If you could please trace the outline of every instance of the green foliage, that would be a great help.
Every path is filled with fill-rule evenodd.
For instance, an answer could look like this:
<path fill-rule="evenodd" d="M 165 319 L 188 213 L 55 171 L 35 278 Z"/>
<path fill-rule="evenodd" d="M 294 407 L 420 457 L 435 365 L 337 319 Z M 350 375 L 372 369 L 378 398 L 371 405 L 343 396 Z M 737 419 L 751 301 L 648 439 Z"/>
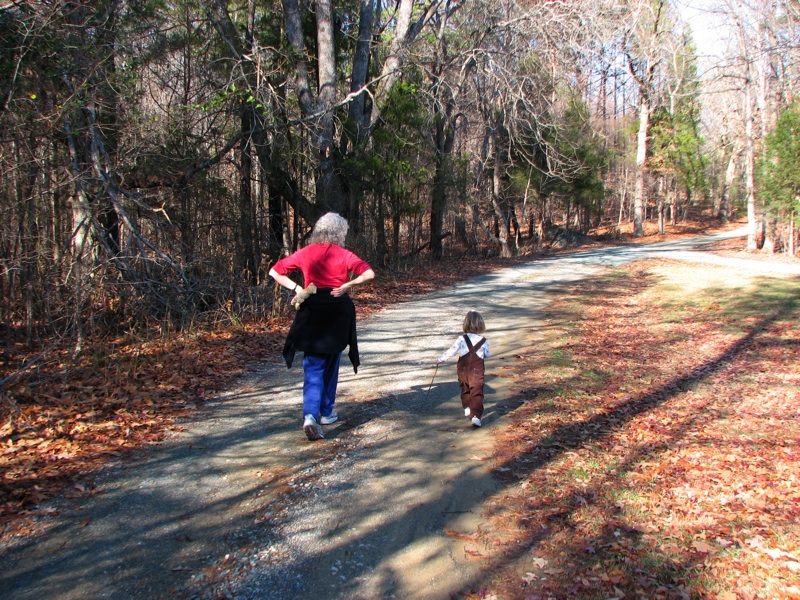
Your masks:
<path fill-rule="evenodd" d="M 563 165 L 556 171 L 548 171 L 543 162 L 541 170 L 534 170 L 531 174 L 542 196 L 556 195 L 565 197 L 577 205 L 583 206 L 595 212 L 601 211 L 601 202 L 605 195 L 603 176 L 608 164 L 609 156 L 602 139 L 592 127 L 589 108 L 583 100 L 574 96 L 568 101 L 566 109 L 557 124 L 547 129 L 544 143 L 556 157 L 554 161 Z M 517 188 L 524 178 L 527 186 L 528 169 L 524 175 L 518 174 L 514 176 Z"/>
<path fill-rule="evenodd" d="M 354 150 L 345 155 L 340 164 L 350 193 L 358 196 L 363 212 L 374 217 L 368 226 L 374 228 L 374 246 L 370 251 L 377 264 L 397 263 L 406 246 L 401 234 L 400 225 L 402 217 L 422 214 L 425 209 L 425 187 L 430 177 L 429 166 L 432 162 L 425 139 L 426 125 L 426 111 L 420 101 L 421 95 L 412 70 L 407 79 L 398 81 L 391 90 L 381 113 L 381 120 L 373 132 L 368 148 L 356 146 L 355 123 L 346 122 L 344 130 L 351 130 L 349 137 Z"/>
<path fill-rule="evenodd" d="M 655 173 L 670 174 L 676 178 L 680 187 L 691 191 L 696 195 L 701 195 L 708 189 L 709 185 L 706 175 L 708 159 L 703 150 L 705 141 L 700 133 L 700 117 L 701 107 L 699 97 L 700 82 L 697 75 L 696 54 L 690 35 L 685 33 L 683 52 L 673 64 L 674 68 L 670 78 L 678 84 L 671 92 L 669 105 L 664 104 L 655 108 L 651 117 L 650 135 L 651 139 L 648 149 L 648 161 L 650 169 Z"/>
<path fill-rule="evenodd" d="M 800 140 L 800 106 L 794 104 L 785 108 L 781 113 L 775 128 L 767 137 L 765 141 L 764 153 L 757 165 L 757 183 L 760 197 L 769 211 L 778 216 L 787 217 L 793 214 L 800 223 Z"/>
<path fill-rule="evenodd" d="M 576 167 L 574 176 L 566 182 L 568 190 L 577 204 L 591 208 L 595 212 L 599 212 L 600 203 L 606 193 L 603 182 L 603 174 L 607 166 L 608 159 L 602 144 L 602 140 L 592 129 L 590 121 L 590 114 L 588 106 L 581 100 L 573 98 L 564 117 L 565 123 L 564 138 L 573 152 L 572 156 Z"/>
<path fill-rule="evenodd" d="M 708 160 L 703 151 L 704 140 L 699 131 L 699 111 L 682 103 L 672 114 L 667 107 L 661 107 L 653 113 L 651 131 L 652 140 L 649 150 L 649 165 L 654 173 L 671 173 L 683 188 L 698 192 L 706 189 L 708 185 L 705 174 Z"/>
<path fill-rule="evenodd" d="M 364 193 L 371 194 L 376 198 L 389 200 L 393 213 L 404 214 L 415 211 L 416 190 L 427 181 L 429 174 L 422 152 L 424 145 L 425 111 L 420 102 L 418 88 L 414 81 L 400 81 L 392 89 L 389 100 L 382 113 L 382 124 L 374 131 L 372 149 L 369 154 L 350 156 L 344 159 L 342 166 L 351 184 L 356 184 Z"/>

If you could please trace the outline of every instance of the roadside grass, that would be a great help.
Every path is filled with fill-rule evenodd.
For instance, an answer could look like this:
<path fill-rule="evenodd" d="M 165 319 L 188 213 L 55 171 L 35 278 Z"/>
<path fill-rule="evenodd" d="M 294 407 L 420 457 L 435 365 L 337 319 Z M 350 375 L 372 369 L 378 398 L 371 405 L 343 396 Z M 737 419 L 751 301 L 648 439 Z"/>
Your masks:
<path fill-rule="evenodd" d="M 688 264 L 650 259 L 577 283 L 574 293 L 549 305 L 543 340 L 507 372 L 524 403 L 511 414 L 511 425 L 497 436 L 495 451 L 497 474 L 507 485 L 489 504 L 490 522 L 483 534 L 492 573 L 476 595 L 499 598 L 579 598 L 587 600 L 617 598 L 708 598 L 721 600 L 800 597 L 800 280 L 761 277 L 724 268 Z"/>

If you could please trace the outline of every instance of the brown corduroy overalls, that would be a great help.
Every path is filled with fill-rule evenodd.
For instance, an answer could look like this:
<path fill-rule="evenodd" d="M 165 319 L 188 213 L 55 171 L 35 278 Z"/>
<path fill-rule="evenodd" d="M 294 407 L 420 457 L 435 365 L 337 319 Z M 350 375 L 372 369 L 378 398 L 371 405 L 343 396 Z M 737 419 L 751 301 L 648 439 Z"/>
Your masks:
<path fill-rule="evenodd" d="M 484 377 L 485 371 L 484 360 L 477 355 L 477 351 L 485 341 L 485 337 L 473 346 L 468 335 L 464 336 L 469 352 L 458 358 L 457 369 L 457 375 L 461 390 L 462 408 L 470 408 L 470 416 L 481 418 L 484 409 L 483 405 L 484 397 Z"/>

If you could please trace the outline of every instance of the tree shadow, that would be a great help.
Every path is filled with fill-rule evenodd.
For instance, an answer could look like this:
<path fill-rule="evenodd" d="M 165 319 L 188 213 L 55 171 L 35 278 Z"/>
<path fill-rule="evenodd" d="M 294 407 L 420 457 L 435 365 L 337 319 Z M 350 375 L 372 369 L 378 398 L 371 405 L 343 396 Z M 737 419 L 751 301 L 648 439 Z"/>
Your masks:
<path fill-rule="evenodd" d="M 547 433 L 539 444 L 498 464 L 497 476 L 509 487 L 518 486 L 520 481 L 544 470 L 563 455 L 581 450 L 620 430 L 633 420 L 661 406 L 676 396 L 713 376 L 755 346 L 797 347 L 796 340 L 760 340 L 773 324 L 794 314 L 796 301 L 784 298 L 782 302 L 751 302 L 761 296 L 757 290 L 749 301 L 738 298 L 731 299 L 732 307 L 741 310 L 741 316 L 764 315 L 764 306 L 774 307 L 771 313 L 761 317 L 745 334 L 712 359 L 705 361 L 684 374 L 589 418 L 561 426 Z M 536 597 L 539 576 L 546 580 L 546 596 L 556 598 L 601 597 L 601 590 L 580 579 L 589 557 L 599 564 L 602 558 L 616 559 L 626 572 L 620 579 L 647 594 L 659 593 L 666 598 L 688 598 L 686 590 L 699 575 L 699 568 L 708 560 L 707 552 L 690 548 L 680 559 L 665 560 L 663 553 L 650 552 L 640 546 L 636 555 L 628 551 L 647 531 L 626 525 L 620 506 L 613 506 L 605 512 L 606 523 L 599 534 L 589 538 L 573 536 L 571 541 L 560 547 L 561 561 L 557 568 L 538 573 L 528 581 L 516 580 L 516 592 Z M 681 421 L 666 433 L 668 437 L 658 444 L 645 444 L 620 464 L 614 465 L 608 475 L 592 487 L 568 486 L 560 491 L 563 502 L 554 502 L 549 508 L 546 525 L 535 526 L 522 516 L 517 523 L 527 533 L 497 561 L 500 565 L 523 564 L 537 548 L 558 530 L 567 531 L 577 528 L 572 519 L 586 506 L 597 506 L 596 501 L 609 486 L 625 486 L 624 477 L 661 452 L 673 449 L 701 422 L 720 417 L 707 405 L 695 409 L 692 416 Z M 709 525 L 704 532 L 709 539 L 727 537 L 724 525 Z M 463 590 L 479 588 L 491 581 L 491 575 Z M 531 500 L 539 510 L 546 507 L 536 499 L 535 493 Z M 629 572 L 641 574 L 640 580 L 632 581 L 628 576 Z M 555 406 L 539 407 L 536 412 L 555 410 Z M 525 507 L 516 507 L 523 514 Z"/>
<path fill-rule="evenodd" d="M 106 520 L 104 528 L 86 537 L 94 522 L 83 525 L 80 506 L 53 529 L 47 556 L 41 562 L 25 564 L 25 544 L 42 544 L 42 538 L 32 539 L 11 551 L 3 550 L 4 573 L 0 578 L 0 594 L 17 598 L 68 597 L 79 584 L 92 597 L 112 592 L 119 597 L 140 598 L 192 595 L 185 591 L 191 577 L 208 570 L 229 570 L 228 584 L 234 581 L 245 597 L 296 598 L 324 588 L 326 598 L 356 597 L 364 580 L 372 581 L 369 598 L 401 597 L 409 591 L 398 588 L 404 553 L 422 542 L 445 538 L 455 515 L 480 511 L 487 490 L 509 489 L 519 481 L 488 472 L 482 463 L 467 466 L 459 477 L 444 481 L 388 459 L 361 481 L 348 479 L 347 471 L 368 452 L 390 457 L 399 445 L 419 448 L 419 463 L 442 461 L 444 449 L 433 443 L 420 445 L 418 439 L 446 427 L 449 443 L 470 430 L 448 424 L 459 419 L 455 378 L 429 386 L 426 382 L 398 395 L 378 394 L 358 402 L 344 402 L 348 417 L 327 430 L 325 443 L 298 442 L 301 433 L 295 407 L 287 399 L 268 409 L 256 400 L 260 393 L 239 394 L 239 399 L 254 399 L 223 418 L 237 421 L 236 428 L 211 430 L 182 443 L 149 452 L 92 501 L 97 521 Z M 500 465 L 512 472 L 535 473 L 560 456 L 606 436 L 724 367 L 781 314 L 766 317 L 718 357 L 661 386 L 580 423 L 567 424 L 549 433 L 546 444 Z M 355 523 L 336 522 L 323 532 L 330 547 L 303 555 L 291 544 L 317 533 L 318 520 L 287 522 L 284 507 L 316 498 L 315 485 L 326 475 L 326 495 L 320 497 L 322 511 L 332 515 L 362 487 L 372 492 Z M 222 497 L 203 496 L 203 478 L 223 478 L 232 471 L 226 460 L 234 461 L 243 454 L 259 457 L 242 468 L 271 473 L 264 485 L 249 485 Z M 367 448 L 347 447 L 347 458 L 336 453 L 359 431 L 379 421 L 391 421 L 392 412 L 428 417 L 389 435 L 368 439 Z M 482 586 L 494 566 L 517 560 L 546 539 L 553 529 L 533 531 L 497 560 L 480 562 L 482 573 L 472 577 L 464 591 Z M 587 547 L 610 548 L 620 536 L 639 536 L 640 532 L 614 524 L 610 514 L 608 527 L 599 535 L 564 549 L 567 554 L 585 553 Z M 262 387 L 284 397 L 297 396 L 300 384 L 271 372 L 264 376 Z M 498 416 L 512 412 L 538 395 L 538 387 L 486 406 Z M 524 342 L 530 328 L 530 310 L 509 308 L 519 323 L 510 333 Z M 417 476 L 411 484 L 396 489 L 367 486 L 391 476 Z M 251 570 L 229 568 L 225 555 L 233 550 L 260 566 Z M 567 528 L 579 502 L 553 512 L 550 522 Z M 170 476 L 177 469 L 185 469 L 183 481 L 197 481 L 196 489 L 170 489 Z M 421 552 L 431 564 L 446 558 L 442 546 L 431 545 Z M 693 565 L 665 565 L 665 582 Z M 647 455 L 644 451 L 616 469 L 618 474 L 632 469 Z M 576 585 L 567 572 L 553 576 L 565 591 Z M 387 369 L 400 374 L 404 365 L 387 353 Z M 556 291 L 570 281 L 541 284 L 544 291 Z M 376 524 L 382 507 L 394 507 L 388 519 Z M 202 548 L 190 548 L 192 539 L 207 542 Z M 231 505 L 243 506 L 230 520 Z M 421 503 L 416 498 L 426 498 L 432 489 L 436 497 Z M 481 548 L 477 537 L 470 547 Z M 326 581 L 311 581 L 312 574 Z"/>

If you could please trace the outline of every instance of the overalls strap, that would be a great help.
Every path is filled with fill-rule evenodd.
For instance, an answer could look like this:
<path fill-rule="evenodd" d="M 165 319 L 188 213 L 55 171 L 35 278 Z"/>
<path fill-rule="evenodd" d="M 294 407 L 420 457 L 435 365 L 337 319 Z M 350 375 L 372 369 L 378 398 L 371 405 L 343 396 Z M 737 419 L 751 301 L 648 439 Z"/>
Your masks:
<path fill-rule="evenodd" d="M 482 338 L 479 342 L 473 346 L 468 335 L 465 334 L 464 337 L 466 343 L 470 354 L 475 354 L 480 347 L 484 344 L 486 338 Z"/>

